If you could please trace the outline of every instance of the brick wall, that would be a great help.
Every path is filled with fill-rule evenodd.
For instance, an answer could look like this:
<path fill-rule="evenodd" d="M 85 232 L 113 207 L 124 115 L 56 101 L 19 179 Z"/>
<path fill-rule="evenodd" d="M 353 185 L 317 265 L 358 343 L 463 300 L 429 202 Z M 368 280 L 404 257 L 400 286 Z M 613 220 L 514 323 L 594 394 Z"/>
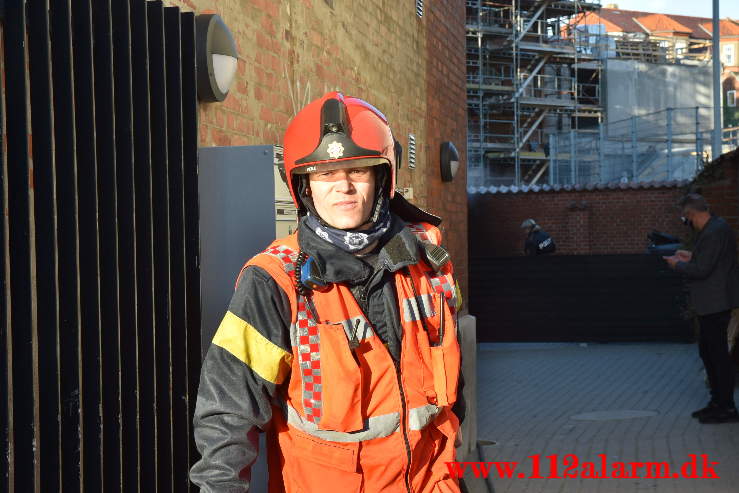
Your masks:
<path fill-rule="evenodd" d="M 219 14 L 234 35 L 240 56 L 236 79 L 225 102 L 200 105 L 200 146 L 280 144 L 288 121 L 306 103 L 333 89 L 368 100 L 387 116 L 396 137 L 407 151 L 408 134 L 415 134 L 417 169 L 409 170 L 405 164 L 398 175 L 398 187 L 413 187 L 413 202 L 444 217 L 445 241 L 452 253 L 463 288 L 467 286 L 467 207 L 464 170 L 452 184 L 441 184 L 438 161 L 441 140 L 453 141 L 464 157 L 466 138 L 465 49 L 464 4 L 453 0 L 426 2 L 425 16 L 418 18 L 414 1 L 390 2 L 383 0 L 348 1 L 339 0 L 166 0 L 166 4 L 201 13 L 211 11 Z"/>
<path fill-rule="evenodd" d="M 692 191 L 702 194 L 708 201 L 711 211 L 727 220 L 735 231 L 739 231 L 739 148 L 731 152 L 725 154 L 706 166 L 702 173 L 694 180 L 690 187 Z"/>
<path fill-rule="evenodd" d="M 468 247 L 467 226 L 466 156 L 466 122 L 465 11 L 460 2 L 450 1 L 426 2 L 427 28 L 427 92 L 426 96 L 427 114 L 427 156 L 426 163 L 428 167 L 426 189 L 428 195 L 425 201 L 428 208 L 443 217 L 442 229 L 444 236 L 444 243 L 449 249 L 455 261 L 455 269 L 459 274 L 462 292 L 467 294 Z M 440 171 L 440 143 L 444 141 L 452 141 L 460 153 L 460 169 L 452 182 L 442 182 Z"/>
<path fill-rule="evenodd" d="M 523 255 L 524 232 L 519 225 L 527 218 L 533 218 L 556 240 L 557 254 L 577 255 L 643 253 L 648 244 L 647 233 L 656 230 L 683 237 L 688 233 L 679 219 L 679 211 L 675 205 L 684 193 L 684 187 L 673 186 L 665 188 L 607 189 L 592 191 L 561 191 L 516 193 L 470 194 L 469 212 L 470 220 L 470 255 L 474 257 Z"/>

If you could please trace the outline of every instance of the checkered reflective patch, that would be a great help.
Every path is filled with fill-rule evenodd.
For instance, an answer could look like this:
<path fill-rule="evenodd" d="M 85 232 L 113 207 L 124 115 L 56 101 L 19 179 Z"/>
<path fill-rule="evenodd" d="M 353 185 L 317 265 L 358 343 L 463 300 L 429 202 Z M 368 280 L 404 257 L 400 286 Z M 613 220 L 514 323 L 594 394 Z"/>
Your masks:
<path fill-rule="evenodd" d="M 316 424 L 320 423 L 322 403 L 322 390 L 320 356 L 320 338 L 317 323 L 308 307 L 304 295 L 298 295 L 296 322 L 291 327 L 291 336 L 293 343 L 298 349 L 298 360 L 302 385 L 303 408 L 307 419 Z M 284 245 L 280 245 L 266 249 L 264 253 L 280 259 L 286 272 L 291 278 L 295 278 L 295 263 L 297 259 L 298 252 Z"/>
<path fill-rule="evenodd" d="M 295 262 L 297 258 L 298 252 L 287 246 L 279 245 L 266 249 L 263 253 L 274 256 L 281 260 L 286 273 L 292 276 L 294 275 L 295 266 Z"/>
<path fill-rule="evenodd" d="M 430 241 L 425 229 L 422 225 L 415 223 L 410 223 L 406 225 L 411 231 L 414 234 L 422 241 Z"/>
<path fill-rule="evenodd" d="M 429 277 L 432 288 L 436 293 L 441 293 L 447 300 L 452 314 L 454 314 L 457 306 L 457 294 L 456 287 L 451 275 L 438 274 L 440 275 L 433 277 Z"/>
<path fill-rule="evenodd" d="M 303 408 L 307 419 L 316 424 L 320 423 L 322 403 L 322 390 L 320 356 L 320 337 L 317 324 L 307 306 L 305 297 L 300 295 L 298 299 L 298 307 L 295 328 L 302 385 Z"/>

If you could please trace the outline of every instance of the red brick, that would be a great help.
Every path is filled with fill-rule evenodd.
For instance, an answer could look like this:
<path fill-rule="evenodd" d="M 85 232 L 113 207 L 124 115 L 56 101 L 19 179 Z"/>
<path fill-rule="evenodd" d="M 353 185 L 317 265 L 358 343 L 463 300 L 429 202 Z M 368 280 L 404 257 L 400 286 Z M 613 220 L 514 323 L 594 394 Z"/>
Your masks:
<path fill-rule="evenodd" d="M 231 136 L 225 132 L 221 130 L 217 129 L 211 129 L 211 136 L 215 146 L 231 146 Z"/>

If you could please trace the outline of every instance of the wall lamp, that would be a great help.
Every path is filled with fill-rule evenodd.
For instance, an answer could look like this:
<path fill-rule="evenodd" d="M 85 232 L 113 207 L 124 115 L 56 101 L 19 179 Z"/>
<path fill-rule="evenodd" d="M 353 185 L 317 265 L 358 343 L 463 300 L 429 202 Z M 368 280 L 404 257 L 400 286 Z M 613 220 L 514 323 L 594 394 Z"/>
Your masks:
<path fill-rule="evenodd" d="M 238 55 L 233 35 L 218 14 L 201 14 L 196 17 L 196 51 L 197 73 L 197 89 L 199 100 L 206 102 L 219 102 L 225 99 L 233 82 L 237 68 Z"/>
<path fill-rule="evenodd" d="M 442 181 L 451 182 L 459 169 L 459 155 L 458 151 L 452 142 L 446 141 L 447 142 L 442 142 L 440 152 L 440 159 L 441 175 Z"/>

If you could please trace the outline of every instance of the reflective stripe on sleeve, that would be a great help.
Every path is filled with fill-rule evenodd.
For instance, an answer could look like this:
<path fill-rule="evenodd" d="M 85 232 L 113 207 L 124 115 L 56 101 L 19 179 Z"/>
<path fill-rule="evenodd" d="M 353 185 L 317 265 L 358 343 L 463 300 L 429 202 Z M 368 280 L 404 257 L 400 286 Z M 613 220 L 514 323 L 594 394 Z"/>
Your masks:
<path fill-rule="evenodd" d="M 399 413 L 392 413 L 371 417 L 366 420 L 364 429 L 349 433 L 325 430 L 320 430 L 316 424 L 312 422 L 302 418 L 294 408 L 288 404 L 287 407 L 287 423 L 303 432 L 321 439 L 329 441 L 342 442 L 359 442 L 388 436 L 398 431 L 400 427 L 400 418 Z"/>
<path fill-rule="evenodd" d="M 283 382 L 289 373 L 292 359 L 292 355 L 269 340 L 250 324 L 228 310 L 224 317 L 211 343 L 224 349 L 244 363 L 262 378 L 274 384 L 279 384 Z"/>

